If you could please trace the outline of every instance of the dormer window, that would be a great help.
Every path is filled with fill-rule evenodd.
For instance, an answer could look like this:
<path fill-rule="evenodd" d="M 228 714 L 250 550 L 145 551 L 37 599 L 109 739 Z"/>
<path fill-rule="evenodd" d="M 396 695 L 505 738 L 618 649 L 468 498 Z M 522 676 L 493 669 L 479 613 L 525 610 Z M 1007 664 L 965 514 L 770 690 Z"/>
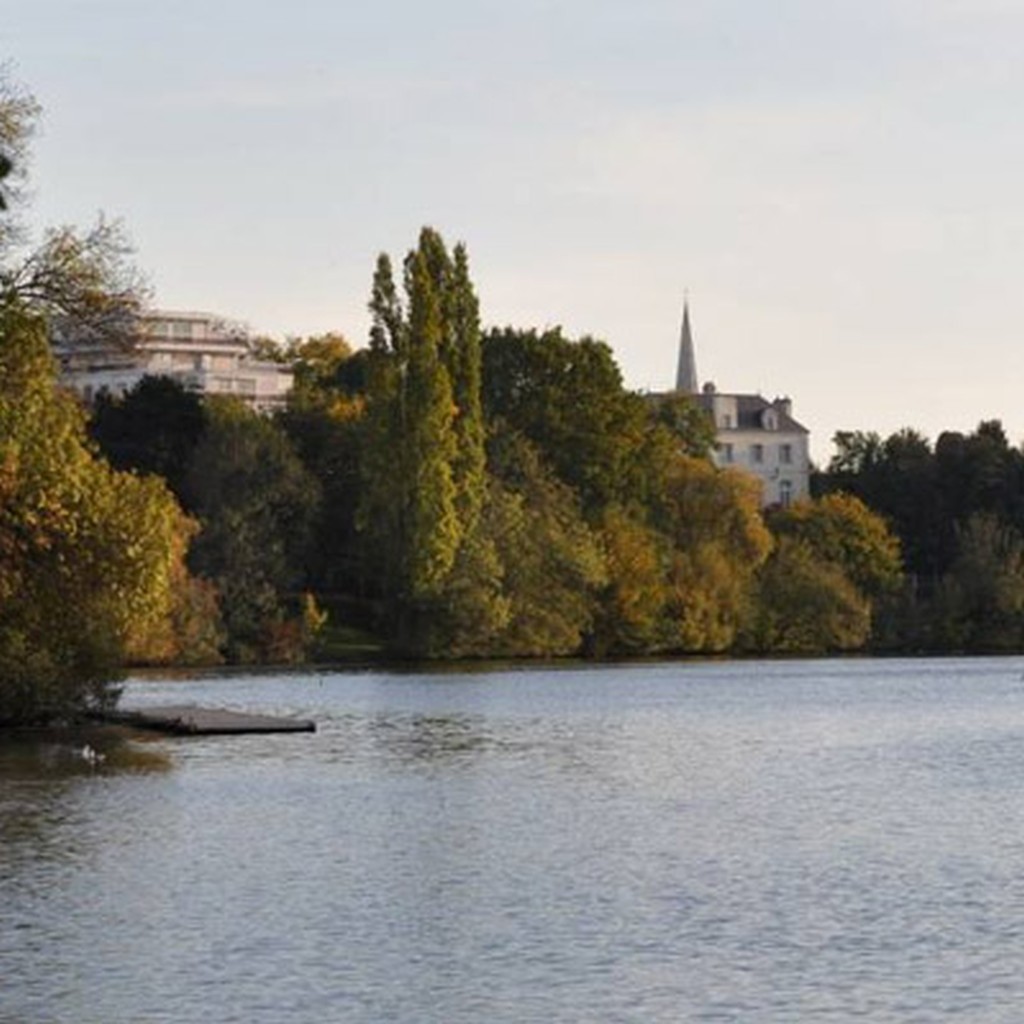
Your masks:
<path fill-rule="evenodd" d="M 778 428 L 778 419 L 775 410 L 769 408 L 764 411 L 762 421 L 764 428 L 768 430 L 774 430 Z"/>

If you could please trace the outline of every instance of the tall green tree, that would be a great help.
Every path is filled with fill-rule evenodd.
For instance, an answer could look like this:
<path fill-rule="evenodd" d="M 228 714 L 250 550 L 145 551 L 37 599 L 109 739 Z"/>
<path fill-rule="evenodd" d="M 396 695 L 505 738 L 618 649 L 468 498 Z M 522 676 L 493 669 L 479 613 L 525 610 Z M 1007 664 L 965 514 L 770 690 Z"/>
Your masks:
<path fill-rule="evenodd" d="M 440 284 L 446 332 L 441 355 L 450 375 L 455 406 L 456 453 L 453 470 L 460 516 L 466 533 L 471 533 L 485 501 L 486 486 L 485 429 L 481 395 L 482 375 L 481 335 L 478 302 L 469 273 L 468 256 L 465 246 L 460 243 L 455 246 L 452 259 Z"/>
<path fill-rule="evenodd" d="M 370 305 L 372 320 L 367 380 L 362 490 L 358 521 L 373 551 L 383 594 L 389 598 L 394 644 L 403 651 L 423 653 L 441 641 L 431 623 L 450 586 L 462 593 L 472 588 L 474 574 L 492 577 L 493 552 L 476 532 L 486 492 L 484 438 L 480 396 L 479 316 L 464 247 L 458 246 L 452 258 L 437 231 L 426 227 L 404 261 L 404 302 L 399 296 L 390 260 L 384 253 L 378 259 Z"/>
<path fill-rule="evenodd" d="M 412 252 L 406 262 L 406 286 L 409 297 L 408 360 L 401 370 L 398 409 L 402 431 L 409 443 L 407 465 L 410 486 L 405 495 L 405 555 L 402 585 L 412 600 L 435 598 L 451 570 L 463 535 L 456 508 L 456 487 L 453 464 L 457 456 L 457 438 L 454 427 L 455 411 L 450 374 L 441 357 L 440 347 L 443 340 L 442 297 L 437 291 L 426 252 L 421 250 Z"/>

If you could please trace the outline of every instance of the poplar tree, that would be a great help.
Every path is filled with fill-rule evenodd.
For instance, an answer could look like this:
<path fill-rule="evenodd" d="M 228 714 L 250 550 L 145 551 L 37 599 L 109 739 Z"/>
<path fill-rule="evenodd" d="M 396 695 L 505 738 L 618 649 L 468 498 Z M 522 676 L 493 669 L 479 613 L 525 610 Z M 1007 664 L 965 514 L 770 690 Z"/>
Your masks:
<path fill-rule="evenodd" d="M 447 328 L 444 356 L 451 377 L 456 411 L 455 423 L 457 448 L 454 470 L 463 525 L 469 532 L 475 524 L 485 500 L 486 486 L 485 433 L 481 393 L 481 337 L 478 302 L 469 275 L 468 257 L 464 244 L 455 245 L 448 279 L 443 292 L 445 320 Z"/>
<path fill-rule="evenodd" d="M 401 392 L 399 396 L 402 430 L 409 458 L 406 463 L 409 472 L 403 483 L 407 491 L 407 550 L 405 588 L 413 601 L 435 597 L 440 591 L 454 563 L 462 532 L 456 509 L 456 487 L 452 468 L 457 454 L 452 389 L 449 374 L 439 355 L 443 332 L 441 304 L 423 250 L 412 253 L 407 263 L 409 306 L 408 359 L 400 380 Z"/>
<path fill-rule="evenodd" d="M 390 258 L 383 253 L 378 257 L 369 307 L 372 315 L 367 373 L 366 410 L 363 425 L 365 435 L 361 450 L 361 493 L 356 515 L 356 527 L 366 538 L 368 550 L 363 562 L 369 588 L 389 596 L 399 590 L 404 549 L 406 489 L 408 453 L 401 433 L 403 405 L 400 400 L 400 386 L 406 367 L 405 329 L 401 304 L 395 288 Z"/>
<path fill-rule="evenodd" d="M 427 637 L 431 606 L 440 600 L 453 569 L 467 528 L 467 509 L 475 505 L 474 516 L 479 514 L 479 501 L 466 501 L 466 475 L 462 470 L 459 417 L 450 365 L 456 337 L 449 314 L 452 309 L 452 265 L 439 234 L 424 228 L 418 248 L 409 252 L 404 263 L 405 306 L 396 288 L 390 259 L 383 253 L 378 259 L 370 305 L 372 319 L 367 397 L 366 438 L 363 459 L 363 492 L 358 521 L 373 550 L 381 590 L 391 607 L 393 638 L 401 650 L 421 654 L 430 646 Z M 465 374 L 457 374 L 460 390 L 465 386 Z M 479 385 L 475 405 L 479 408 Z"/>

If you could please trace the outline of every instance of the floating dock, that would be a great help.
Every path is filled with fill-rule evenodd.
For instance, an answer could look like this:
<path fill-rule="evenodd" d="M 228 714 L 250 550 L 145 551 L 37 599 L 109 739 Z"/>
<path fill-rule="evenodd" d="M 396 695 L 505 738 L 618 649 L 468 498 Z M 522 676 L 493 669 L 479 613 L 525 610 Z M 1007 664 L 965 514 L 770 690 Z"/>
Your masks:
<path fill-rule="evenodd" d="M 176 735 L 200 736 L 311 732 L 316 732 L 315 722 L 308 720 L 255 714 L 219 708 L 206 708 L 188 705 L 116 710 L 102 714 L 102 719 L 109 722 Z"/>

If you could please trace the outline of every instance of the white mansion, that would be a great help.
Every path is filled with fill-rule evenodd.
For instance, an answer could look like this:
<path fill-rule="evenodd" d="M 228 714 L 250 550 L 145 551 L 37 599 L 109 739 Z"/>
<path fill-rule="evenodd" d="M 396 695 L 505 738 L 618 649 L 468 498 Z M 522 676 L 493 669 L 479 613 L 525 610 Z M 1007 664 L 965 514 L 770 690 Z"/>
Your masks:
<path fill-rule="evenodd" d="M 719 393 L 711 382 L 698 391 L 695 359 L 688 306 L 684 304 L 675 392 L 690 395 L 713 419 L 717 441 L 714 459 L 718 466 L 739 468 L 756 476 L 762 482 L 762 506 L 788 506 L 792 501 L 809 496 L 810 461 L 809 454 L 809 431 L 792 417 L 790 398 L 777 398 L 770 401 L 757 394 Z"/>
<path fill-rule="evenodd" d="M 207 313 L 154 310 L 141 316 L 139 335 L 133 347 L 120 349 L 58 338 L 54 341 L 54 350 L 59 362 L 62 382 L 90 402 L 102 391 L 118 396 L 131 389 L 145 376 L 166 376 L 178 381 L 188 390 L 206 394 L 226 394 L 236 396 L 260 411 L 268 411 L 282 405 L 292 385 L 293 377 L 290 367 L 252 358 L 244 332 L 227 324 L 223 319 Z"/>

